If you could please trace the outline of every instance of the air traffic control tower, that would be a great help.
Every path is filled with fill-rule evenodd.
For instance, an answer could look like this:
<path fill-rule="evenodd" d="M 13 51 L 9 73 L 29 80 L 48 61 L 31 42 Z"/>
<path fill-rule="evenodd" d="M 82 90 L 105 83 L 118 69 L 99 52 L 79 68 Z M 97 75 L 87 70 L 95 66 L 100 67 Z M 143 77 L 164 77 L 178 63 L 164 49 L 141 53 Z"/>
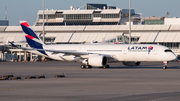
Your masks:
<path fill-rule="evenodd" d="M 127 20 L 129 16 L 129 9 L 121 9 L 117 7 L 113 6 L 107 6 L 107 4 L 91 4 L 87 3 L 80 8 L 75 8 L 72 6 L 70 6 L 70 10 L 49 10 L 45 10 L 45 26 L 62 26 L 79 25 L 125 25 Z M 141 14 L 135 14 L 135 12 L 133 8 L 131 11 L 131 16 L 133 16 L 134 23 L 141 23 Z M 43 22 L 43 12 L 44 11 L 40 10 L 37 15 L 38 15 L 37 20 L 35 24 L 37 26 L 42 26 Z M 82 9 L 83 8 L 85 9 Z"/>

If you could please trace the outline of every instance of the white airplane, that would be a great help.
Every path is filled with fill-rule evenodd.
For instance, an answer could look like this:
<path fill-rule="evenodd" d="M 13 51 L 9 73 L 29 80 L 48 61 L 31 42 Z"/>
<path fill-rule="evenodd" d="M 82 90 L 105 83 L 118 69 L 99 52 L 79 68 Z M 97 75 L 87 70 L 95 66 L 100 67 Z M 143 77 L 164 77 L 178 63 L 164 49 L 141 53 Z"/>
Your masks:
<path fill-rule="evenodd" d="M 57 60 L 66 61 L 73 61 L 82 63 L 81 68 L 92 68 L 92 66 L 98 67 L 101 68 L 109 68 L 109 67 L 108 63 L 113 62 L 122 62 L 124 65 L 129 66 L 136 66 L 140 65 L 140 62 L 145 62 L 143 61 L 149 62 L 156 61 L 160 61 L 164 63 L 163 69 L 167 69 L 167 65 L 168 61 L 172 61 L 177 59 L 177 56 L 172 52 L 170 48 L 161 45 L 151 44 L 67 44 L 49 45 L 45 45 L 41 40 L 34 32 L 26 21 L 20 21 L 21 26 L 23 30 L 26 34 L 25 37 L 27 42 L 31 48 L 21 48 L 23 49 L 33 53 L 53 59 Z M 18 47 L 11 42 L 10 42 L 12 46 L 16 47 Z"/>

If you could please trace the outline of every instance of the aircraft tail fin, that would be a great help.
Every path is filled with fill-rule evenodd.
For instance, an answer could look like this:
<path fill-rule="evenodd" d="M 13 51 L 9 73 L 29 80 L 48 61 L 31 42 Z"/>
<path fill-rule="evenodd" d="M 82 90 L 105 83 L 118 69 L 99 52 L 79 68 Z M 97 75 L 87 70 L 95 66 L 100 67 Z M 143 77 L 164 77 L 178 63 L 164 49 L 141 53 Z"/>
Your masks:
<path fill-rule="evenodd" d="M 28 21 L 20 21 L 21 26 L 24 32 L 25 33 L 26 33 L 25 37 L 28 44 L 33 48 L 42 48 L 42 44 L 43 46 L 44 44 L 41 40 L 30 27 L 28 23 L 26 22 Z"/>
<path fill-rule="evenodd" d="M 31 48 L 39 49 L 43 49 L 43 47 L 44 43 L 42 41 L 35 33 L 30 27 L 28 23 L 26 22 L 28 21 L 20 21 L 21 26 L 24 32 L 25 33 L 26 33 L 25 37 L 27 42 Z M 40 52 L 46 55 L 47 55 L 45 51 L 38 51 Z"/>

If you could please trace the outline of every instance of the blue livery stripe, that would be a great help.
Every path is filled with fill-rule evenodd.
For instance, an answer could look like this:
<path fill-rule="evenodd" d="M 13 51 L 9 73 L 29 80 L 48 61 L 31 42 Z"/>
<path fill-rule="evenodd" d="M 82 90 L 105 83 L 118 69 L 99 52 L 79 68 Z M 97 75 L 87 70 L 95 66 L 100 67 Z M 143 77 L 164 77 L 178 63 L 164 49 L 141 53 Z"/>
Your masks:
<path fill-rule="evenodd" d="M 42 44 L 39 43 L 26 37 L 26 39 L 28 43 L 30 46 L 30 47 L 38 49 L 43 49 Z M 48 56 L 45 51 L 36 50 L 42 53 L 43 54 Z"/>
<path fill-rule="evenodd" d="M 31 29 L 28 27 L 21 25 L 22 28 L 25 33 L 31 36 L 37 38 L 35 39 L 39 39 L 32 29 Z"/>

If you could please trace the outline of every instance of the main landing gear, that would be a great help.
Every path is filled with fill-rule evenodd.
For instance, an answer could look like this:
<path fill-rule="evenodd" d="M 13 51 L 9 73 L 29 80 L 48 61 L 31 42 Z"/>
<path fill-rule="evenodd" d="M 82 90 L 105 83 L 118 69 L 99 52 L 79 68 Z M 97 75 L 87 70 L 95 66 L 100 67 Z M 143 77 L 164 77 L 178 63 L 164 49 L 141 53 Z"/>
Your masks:
<path fill-rule="evenodd" d="M 80 67 L 82 68 L 80 69 L 91 69 L 93 67 L 89 65 L 84 65 L 83 63 Z"/>
<path fill-rule="evenodd" d="M 167 68 L 167 61 L 164 61 L 163 64 L 164 64 L 163 69 L 166 70 Z"/>
<path fill-rule="evenodd" d="M 109 66 L 108 64 L 102 67 L 102 68 L 106 69 L 110 67 Z"/>
<path fill-rule="evenodd" d="M 82 69 L 91 69 L 92 67 L 93 66 L 83 64 L 79 67 Z M 105 69 L 109 68 L 109 65 L 106 65 L 102 67 L 98 67 L 100 68 L 104 68 Z"/>

